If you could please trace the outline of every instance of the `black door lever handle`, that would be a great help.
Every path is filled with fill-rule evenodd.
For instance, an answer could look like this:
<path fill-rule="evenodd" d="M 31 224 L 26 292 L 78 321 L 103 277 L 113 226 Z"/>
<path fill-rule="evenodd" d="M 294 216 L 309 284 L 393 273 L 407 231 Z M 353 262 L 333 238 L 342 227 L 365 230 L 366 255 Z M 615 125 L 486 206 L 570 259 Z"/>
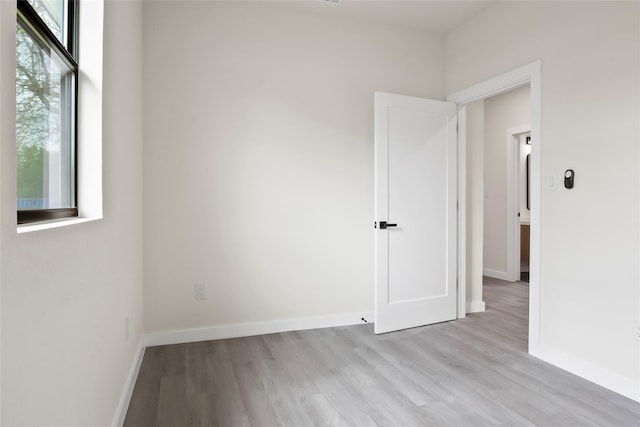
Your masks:
<path fill-rule="evenodd" d="M 386 229 L 389 227 L 397 227 L 397 224 L 393 223 L 388 223 L 385 221 L 380 221 L 379 224 L 379 229 Z"/>

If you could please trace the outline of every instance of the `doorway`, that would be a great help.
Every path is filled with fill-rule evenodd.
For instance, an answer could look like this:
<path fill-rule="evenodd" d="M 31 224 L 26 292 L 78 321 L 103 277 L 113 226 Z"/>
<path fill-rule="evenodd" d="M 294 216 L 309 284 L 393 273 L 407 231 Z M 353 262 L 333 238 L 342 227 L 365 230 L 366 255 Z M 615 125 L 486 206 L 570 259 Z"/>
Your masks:
<path fill-rule="evenodd" d="M 526 202 L 526 192 L 525 156 L 530 153 L 530 145 L 525 144 L 528 136 L 530 142 L 530 85 L 523 86 L 476 102 L 476 108 L 470 109 L 468 119 L 473 123 L 477 123 L 479 119 L 473 116 L 479 113 L 482 124 L 471 129 L 468 135 L 467 148 L 470 152 L 479 152 L 483 162 L 479 167 L 474 159 L 469 159 L 468 166 L 475 175 L 474 180 L 468 183 L 467 197 L 479 199 L 475 208 L 468 211 L 469 217 L 481 216 L 483 229 L 474 236 L 483 245 L 476 250 L 482 250 L 482 275 L 501 280 L 513 282 L 520 280 L 521 262 L 521 231 L 526 232 L 530 223 L 530 206 Z M 471 249 L 480 246 L 471 241 Z"/>
<path fill-rule="evenodd" d="M 530 186 L 531 138 L 530 131 L 512 136 L 512 143 L 515 147 L 515 167 L 514 167 L 516 187 L 515 207 L 518 212 L 516 226 L 516 233 L 518 238 L 515 245 L 516 263 L 516 280 L 529 283 L 530 233 L 530 215 L 531 211 L 530 196 Z"/>
<path fill-rule="evenodd" d="M 506 178 L 507 201 L 506 206 L 506 246 L 507 280 L 513 282 L 521 280 L 528 282 L 530 249 L 530 223 L 531 213 L 530 190 L 531 178 L 530 174 L 531 168 L 531 134 L 529 125 L 506 129 L 506 136 L 507 169 Z M 526 111 L 527 121 L 529 113 L 529 89 L 526 88 L 526 99 L 513 98 L 522 110 Z"/>
<path fill-rule="evenodd" d="M 459 237 L 458 274 L 458 317 L 465 317 L 468 308 L 474 309 L 473 305 L 467 307 L 467 215 L 469 211 L 467 204 L 467 184 L 466 175 L 467 153 L 467 108 L 475 101 L 487 99 L 491 97 L 526 85 L 530 85 L 530 106 L 531 120 L 530 195 L 531 217 L 530 221 L 529 304 L 528 352 L 535 355 L 538 351 L 540 330 L 540 261 L 541 257 L 540 240 L 540 219 L 539 215 L 541 180 L 541 172 L 540 155 L 542 143 L 540 136 L 540 72 L 541 62 L 537 61 L 467 88 L 448 96 L 446 100 L 459 104 L 459 144 L 458 148 L 459 158 L 458 170 L 459 174 L 459 206 L 460 212 L 458 222 Z"/>
<path fill-rule="evenodd" d="M 484 311 L 485 301 L 489 310 L 503 305 L 500 297 L 507 299 L 513 296 L 512 286 L 528 290 L 530 218 L 531 206 L 529 194 L 530 181 L 526 163 L 531 161 L 530 90 L 529 84 L 470 104 L 467 110 L 467 198 L 468 203 L 467 216 L 467 253 L 469 258 L 467 275 L 469 294 L 467 300 Z M 519 314 L 526 325 L 526 311 Z"/>

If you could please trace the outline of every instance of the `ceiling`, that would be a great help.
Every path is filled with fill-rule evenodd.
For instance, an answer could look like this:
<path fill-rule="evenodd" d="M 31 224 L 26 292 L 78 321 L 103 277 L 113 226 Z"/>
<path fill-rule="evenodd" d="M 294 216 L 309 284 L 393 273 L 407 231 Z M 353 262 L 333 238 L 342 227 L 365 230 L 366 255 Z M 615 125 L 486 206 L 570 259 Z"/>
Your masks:
<path fill-rule="evenodd" d="M 473 0 L 469 1 L 449 0 L 436 1 L 432 0 L 339 0 L 295 0 L 287 1 L 268 2 L 275 5 L 304 12 L 308 12 L 378 23 L 405 27 L 427 31 L 434 33 L 445 33 L 457 27 L 490 6 L 497 1 Z"/>

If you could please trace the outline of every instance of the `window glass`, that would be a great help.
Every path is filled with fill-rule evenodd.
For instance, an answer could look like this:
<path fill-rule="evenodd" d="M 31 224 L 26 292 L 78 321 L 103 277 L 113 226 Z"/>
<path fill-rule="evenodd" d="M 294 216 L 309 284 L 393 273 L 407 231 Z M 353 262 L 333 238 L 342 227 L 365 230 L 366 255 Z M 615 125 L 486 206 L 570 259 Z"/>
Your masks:
<path fill-rule="evenodd" d="M 57 38 L 66 46 L 66 36 L 63 30 L 65 27 L 65 0 L 28 0 L 29 3 Z"/>
<path fill-rule="evenodd" d="M 16 128 L 17 172 L 17 210 L 70 208 L 75 206 L 73 123 L 72 109 L 68 108 L 74 97 L 74 75 L 60 58 L 52 51 L 44 47 L 20 22 L 16 34 Z"/>

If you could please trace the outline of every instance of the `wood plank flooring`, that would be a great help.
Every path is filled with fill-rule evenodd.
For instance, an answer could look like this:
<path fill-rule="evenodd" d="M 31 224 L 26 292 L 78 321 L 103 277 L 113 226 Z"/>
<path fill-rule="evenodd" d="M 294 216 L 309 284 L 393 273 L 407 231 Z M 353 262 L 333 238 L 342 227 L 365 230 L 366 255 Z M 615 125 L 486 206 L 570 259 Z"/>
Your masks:
<path fill-rule="evenodd" d="M 640 404 L 538 360 L 527 355 L 528 283 L 510 283 L 487 278 L 484 289 L 487 312 L 468 315 L 466 319 L 376 336 L 370 324 L 147 348 L 124 426 L 295 426 L 640 426 Z"/>

